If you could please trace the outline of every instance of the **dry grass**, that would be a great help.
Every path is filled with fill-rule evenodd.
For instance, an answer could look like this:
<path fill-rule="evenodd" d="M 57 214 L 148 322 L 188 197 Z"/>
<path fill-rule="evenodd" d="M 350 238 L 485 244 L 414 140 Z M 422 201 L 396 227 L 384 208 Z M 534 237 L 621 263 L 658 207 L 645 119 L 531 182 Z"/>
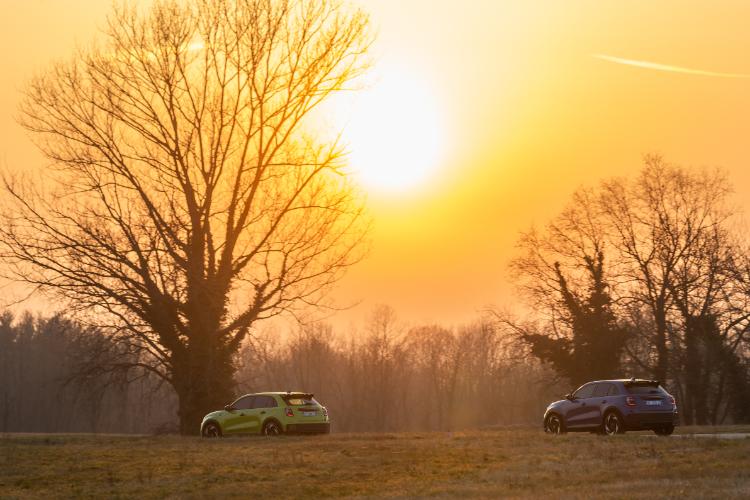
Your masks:
<path fill-rule="evenodd" d="M 172 436 L 10 435 L 0 438 L 0 498 L 59 497 L 207 497 L 232 496 L 248 497 L 285 495 L 292 498 L 324 496 L 378 497 L 383 496 L 413 497 L 438 496 L 618 498 L 663 497 L 723 498 L 750 497 L 750 439 L 728 440 L 709 438 L 660 438 L 647 434 L 631 434 L 609 438 L 586 434 L 548 436 L 535 429 L 515 429 L 448 433 L 332 435 L 326 436 L 266 438 L 256 437 L 230 438 L 213 441 Z"/>

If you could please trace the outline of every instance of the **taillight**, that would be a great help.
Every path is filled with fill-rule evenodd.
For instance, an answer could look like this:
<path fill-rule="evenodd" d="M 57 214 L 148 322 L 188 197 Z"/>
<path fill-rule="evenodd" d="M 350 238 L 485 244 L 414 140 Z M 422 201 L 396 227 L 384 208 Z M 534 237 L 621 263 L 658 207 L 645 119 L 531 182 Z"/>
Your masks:
<path fill-rule="evenodd" d="M 326 408 L 324 407 L 323 406 L 322 411 L 323 416 L 327 418 L 328 417 L 328 413 Z"/>
<path fill-rule="evenodd" d="M 632 407 L 637 405 L 637 404 L 634 397 L 630 396 L 629 395 L 626 399 L 626 405 Z"/>
<path fill-rule="evenodd" d="M 674 397 L 670 395 L 669 397 L 671 402 L 674 407 L 676 407 L 676 401 Z"/>
<path fill-rule="evenodd" d="M 292 417 L 294 416 L 292 408 L 288 407 L 285 409 L 285 413 L 287 417 Z"/>

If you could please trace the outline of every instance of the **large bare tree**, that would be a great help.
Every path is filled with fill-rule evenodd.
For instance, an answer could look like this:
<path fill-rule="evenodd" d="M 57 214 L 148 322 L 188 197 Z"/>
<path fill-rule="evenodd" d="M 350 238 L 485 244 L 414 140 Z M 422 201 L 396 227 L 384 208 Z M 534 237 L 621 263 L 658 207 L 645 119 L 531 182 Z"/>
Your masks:
<path fill-rule="evenodd" d="M 684 311 L 687 303 L 684 286 L 681 294 L 675 294 L 678 282 L 686 280 L 685 273 L 697 266 L 696 259 L 705 266 L 712 256 L 703 251 L 712 234 L 723 231 L 722 227 L 732 214 L 721 206 L 728 195 L 728 181 L 721 172 L 703 170 L 695 172 L 666 163 L 660 156 L 649 155 L 644 158 L 645 166 L 634 181 L 615 179 L 603 183 L 601 205 L 606 213 L 612 244 L 621 256 L 620 271 L 631 286 L 624 299 L 637 307 L 646 308 L 654 326 L 653 332 L 649 332 L 648 343 L 654 346 L 654 360 L 646 363 L 655 378 L 665 381 L 669 374 L 670 340 L 669 336 L 670 312 L 682 302 Z M 716 272 L 706 273 L 706 266 L 699 275 L 710 281 L 716 279 Z"/>
<path fill-rule="evenodd" d="M 181 433 L 197 433 L 201 415 L 230 401 L 235 354 L 255 321 L 322 302 L 328 289 L 361 254 L 361 241 L 366 229 L 361 203 L 347 180 L 337 143 L 319 145 L 304 134 L 306 116 L 331 93 L 344 89 L 367 68 L 366 53 L 370 39 L 366 15 L 333 0 L 201 0 L 180 2 L 165 0 L 144 11 L 133 6 L 116 9 L 106 26 L 104 42 L 42 72 L 27 86 L 20 120 L 52 163 L 40 180 L 5 176 L 8 199 L 0 232 L 1 252 L 13 276 L 57 297 L 110 331 L 114 339 L 139 354 L 139 366 L 168 380 L 178 395 Z"/>
<path fill-rule="evenodd" d="M 541 231 L 534 229 L 521 234 L 518 245 L 521 254 L 511 262 L 511 270 L 520 289 L 534 306 L 533 321 L 520 322 L 506 315 L 496 314 L 501 323 L 530 348 L 531 354 L 550 364 L 571 383 L 580 384 L 589 380 L 616 376 L 620 371 L 620 358 L 629 333 L 616 316 L 613 295 L 617 278 L 605 256 L 611 260 L 612 249 L 606 238 L 604 219 L 596 191 L 591 189 L 579 189 L 564 210 Z"/>

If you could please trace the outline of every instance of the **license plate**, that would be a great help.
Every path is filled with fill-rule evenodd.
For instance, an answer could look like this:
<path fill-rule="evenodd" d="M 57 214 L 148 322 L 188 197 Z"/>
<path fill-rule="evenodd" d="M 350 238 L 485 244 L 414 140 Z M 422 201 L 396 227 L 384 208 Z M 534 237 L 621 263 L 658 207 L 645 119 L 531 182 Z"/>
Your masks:
<path fill-rule="evenodd" d="M 306 412 L 302 412 L 303 416 L 315 416 L 316 414 L 316 412 L 312 411 L 304 411 Z"/>
<path fill-rule="evenodd" d="M 646 405 L 651 406 L 656 406 L 661 405 L 661 401 L 659 400 L 647 400 L 646 403 Z"/>

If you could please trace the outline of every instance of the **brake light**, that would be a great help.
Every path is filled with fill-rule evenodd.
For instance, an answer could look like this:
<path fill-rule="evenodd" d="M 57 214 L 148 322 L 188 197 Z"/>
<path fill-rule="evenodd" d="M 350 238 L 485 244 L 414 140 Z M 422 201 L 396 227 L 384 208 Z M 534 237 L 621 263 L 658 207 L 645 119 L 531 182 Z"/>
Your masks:
<path fill-rule="evenodd" d="M 634 397 L 630 396 L 629 395 L 626 399 L 626 405 L 632 407 L 637 405 L 637 404 Z"/>
<path fill-rule="evenodd" d="M 294 416 L 292 408 L 286 406 L 285 413 L 287 417 L 292 417 Z"/>

